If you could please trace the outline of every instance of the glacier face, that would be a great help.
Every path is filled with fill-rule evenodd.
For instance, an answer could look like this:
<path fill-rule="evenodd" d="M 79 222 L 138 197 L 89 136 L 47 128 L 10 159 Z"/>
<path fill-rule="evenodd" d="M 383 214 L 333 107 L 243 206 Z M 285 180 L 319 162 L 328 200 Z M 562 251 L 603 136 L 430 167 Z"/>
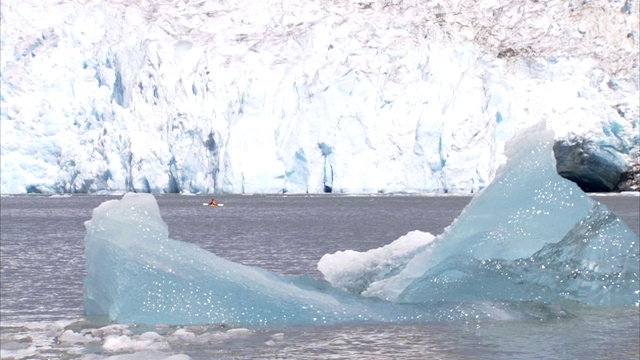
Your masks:
<path fill-rule="evenodd" d="M 638 238 L 622 221 L 554 171 L 551 147 L 553 133 L 538 125 L 507 143 L 508 161 L 490 185 L 478 194 L 444 233 L 435 238 L 427 233 L 412 232 L 386 246 L 363 253 L 348 251 L 324 256 L 317 265 L 333 287 L 307 277 L 280 276 L 260 269 L 227 261 L 192 244 L 170 239 L 153 194 L 127 194 L 120 200 L 109 200 L 93 210 L 92 220 L 86 221 L 85 252 L 87 271 L 84 283 L 85 314 L 104 316 L 121 323 L 170 324 L 212 324 L 249 325 L 389 321 L 393 322 L 550 316 L 556 318 L 564 313 L 557 303 L 567 300 L 593 305 L 614 306 L 637 306 L 640 280 Z"/>
<path fill-rule="evenodd" d="M 497 0 L 475 4 L 457 1 L 283 2 L 279 1 L 155 2 L 122 0 L 109 2 L 3 1 L 2 9 L 0 129 L 1 133 L 1 193 L 126 191 L 211 193 L 340 192 L 475 192 L 489 184 L 504 159 L 504 143 L 519 130 L 544 119 L 569 158 L 558 162 L 570 176 L 588 178 L 590 169 L 584 169 L 585 157 L 620 173 L 639 156 L 638 1 L 532 2 Z M 598 178 L 594 183 L 616 181 Z"/>

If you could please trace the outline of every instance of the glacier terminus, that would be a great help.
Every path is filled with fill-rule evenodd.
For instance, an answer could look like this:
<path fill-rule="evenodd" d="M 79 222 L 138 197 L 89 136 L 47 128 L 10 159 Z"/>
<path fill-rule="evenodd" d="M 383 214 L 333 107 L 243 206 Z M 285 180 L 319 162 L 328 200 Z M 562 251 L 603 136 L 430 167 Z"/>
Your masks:
<path fill-rule="evenodd" d="M 1 173 L 0 190 L 3 194 L 133 192 L 170 193 L 272 193 L 477 192 L 489 184 L 505 159 L 504 144 L 520 130 L 543 120 L 554 132 L 558 172 L 590 191 L 637 190 L 639 134 L 638 1 L 456 1 L 452 0 L 292 1 L 141 1 L 58 1 L 8 0 L 2 2 L 0 127 Z"/>

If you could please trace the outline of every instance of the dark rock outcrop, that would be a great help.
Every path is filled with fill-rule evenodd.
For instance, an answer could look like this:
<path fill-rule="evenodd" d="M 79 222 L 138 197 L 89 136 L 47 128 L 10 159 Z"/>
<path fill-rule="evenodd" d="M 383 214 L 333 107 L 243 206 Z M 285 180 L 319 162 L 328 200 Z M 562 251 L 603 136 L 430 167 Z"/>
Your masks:
<path fill-rule="evenodd" d="M 559 174 L 563 177 L 574 182 L 583 190 L 587 192 L 607 192 L 629 190 L 620 187 L 621 183 L 626 181 L 630 175 L 633 180 L 633 170 L 629 173 L 630 170 L 627 161 L 621 157 L 618 153 L 587 139 L 569 139 L 557 140 L 553 148 L 557 164 L 556 167 Z M 636 170 L 635 175 L 639 172 Z"/>

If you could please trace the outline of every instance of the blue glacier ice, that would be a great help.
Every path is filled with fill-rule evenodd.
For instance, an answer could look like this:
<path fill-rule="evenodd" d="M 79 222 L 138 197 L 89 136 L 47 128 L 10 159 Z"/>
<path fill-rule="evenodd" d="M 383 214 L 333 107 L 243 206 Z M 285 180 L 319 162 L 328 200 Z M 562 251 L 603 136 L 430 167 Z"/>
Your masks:
<path fill-rule="evenodd" d="M 121 200 L 106 201 L 94 210 L 92 219 L 86 222 L 85 252 L 87 269 L 84 285 L 85 311 L 87 315 L 107 316 L 110 320 L 123 323 L 168 324 L 215 324 L 219 323 L 250 326 L 283 323 L 331 323 L 349 321 L 391 321 L 421 315 L 414 307 L 399 307 L 394 304 L 373 299 L 366 299 L 332 287 L 309 277 L 280 276 L 258 268 L 243 265 L 223 259 L 192 244 L 169 239 L 167 226 L 162 219 L 155 198 L 150 194 L 126 193 Z"/>
<path fill-rule="evenodd" d="M 628 226 L 603 206 L 590 198 L 573 183 L 559 176 L 555 170 L 552 154 L 553 132 L 546 129 L 544 123 L 540 123 L 515 137 L 507 143 L 508 162 L 500 169 L 491 185 L 473 199 L 456 220 L 424 250 L 411 259 L 401 272 L 370 284 L 363 294 L 397 302 L 419 303 L 423 302 L 492 299 L 520 301 L 526 300 L 541 301 L 573 300 L 596 305 L 614 305 L 633 304 L 637 299 L 639 266 L 638 251 L 638 239 Z"/>
<path fill-rule="evenodd" d="M 85 310 L 88 315 L 102 315 L 120 323 L 175 324 L 221 323 L 250 326 L 279 323 L 326 323 L 364 321 L 405 321 L 453 319 L 470 315 L 495 318 L 508 313 L 507 318 L 534 315 L 541 309 L 553 316 L 564 314 L 560 304 L 567 300 L 593 305 L 616 306 L 637 304 L 640 272 L 638 237 L 612 213 L 555 172 L 552 152 L 553 132 L 538 124 L 507 144 L 508 162 L 500 170 L 492 183 L 472 201 L 442 235 L 373 250 L 368 253 L 351 253 L 342 263 L 334 257 L 324 257 L 320 264 L 331 259 L 333 269 L 343 267 L 349 271 L 335 271 L 328 280 L 335 286 L 306 277 L 280 276 L 261 269 L 230 262 L 191 244 L 170 239 L 154 196 L 147 194 L 125 194 L 121 200 L 107 201 L 94 210 L 92 219 L 86 222 L 85 252 L 87 265 L 85 284 Z M 362 276 L 353 273 L 353 263 L 358 263 Z M 365 261 L 353 261 L 360 255 Z M 356 294 L 344 290 L 358 289 Z"/>

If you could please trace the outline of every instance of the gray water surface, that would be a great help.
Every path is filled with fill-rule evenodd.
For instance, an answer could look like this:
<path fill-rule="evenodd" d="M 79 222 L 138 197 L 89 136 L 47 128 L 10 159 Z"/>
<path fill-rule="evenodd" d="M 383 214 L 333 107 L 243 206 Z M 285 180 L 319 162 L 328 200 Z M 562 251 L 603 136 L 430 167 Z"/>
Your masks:
<path fill-rule="evenodd" d="M 193 341 L 169 336 L 177 329 L 150 329 L 162 335 L 168 347 L 161 347 L 160 355 L 182 353 L 194 358 L 499 358 L 507 359 L 532 358 L 637 359 L 640 353 L 640 330 L 638 310 L 633 308 L 595 308 L 567 305 L 572 317 L 543 321 L 522 320 L 487 322 L 456 322 L 448 323 L 311 326 L 292 326 L 253 332 L 248 336 L 230 337 L 220 328 L 188 329 L 199 336 L 208 336 L 206 341 Z M 320 279 L 316 264 L 322 255 L 345 249 L 363 251 L 385 245 L 412 230 L 419 230 L 439 234 L 452 222 L 471 198 L 462 196 L 383 196 L 223 195 L 215 197 L 224 207 L 202 207 L 211 197 L 196 196 L 156 195 L 159 206 L 173 239 L 192 242 L 226 259 L 284 274 L 309 274 Z M 121 197 L 93 196 L 51 197 L 37 196 L 0 197 L 1 220 L 0 224 L 1 308 L 3 358 L 17 357 L 12 349 L 16 348 L 45 357 L 76 357 L 86 353 L 101 356 L 150 350 L 131 348 L 111 351 L 102 344 L 68 344 L 57 340 L 67 325 L 78 331 L 98 326 L 90 323 L 68 324 L 83 320 L 82 283 L 85 271 L 83 241 L 85 233 L 83 222 L 90 219 L 92 209 L 104 201 Z M 635 196 L 596 196 L 597 200 L 603 202 L 640 234 L 640 198 Z"/>

